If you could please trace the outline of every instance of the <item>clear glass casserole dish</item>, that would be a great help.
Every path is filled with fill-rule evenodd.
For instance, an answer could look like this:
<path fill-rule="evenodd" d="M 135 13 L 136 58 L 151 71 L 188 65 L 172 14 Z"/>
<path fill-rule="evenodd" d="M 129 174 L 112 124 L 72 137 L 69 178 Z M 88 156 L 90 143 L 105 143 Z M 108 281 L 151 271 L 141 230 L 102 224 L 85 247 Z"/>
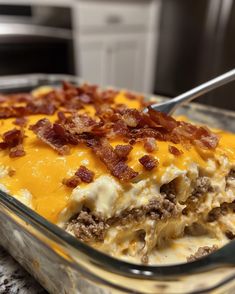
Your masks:
<path fill-rule="evenodd" d="M 235 293 L 235 260 L 233 252 L 234 242 L 223 248 L 223 252 L 230 260 L 229 264 L 223 260 L 221 250 L 197 261 L 185 264 L 158 267 L 133 264 L 118 260 L 96 250 L 81 242 L 55 225 L 51 223 L 9 195 L 0 190 L 0 244 L 51 293 L 86 293 L 90 294 L 103 293 L 205 293 L 213 290 L 217 293 Z M 58 86 L 63 80 L 80 83 L 79 78 L 60 75 L 28 75 L 5 77 L 0 77 L 0 93 L 29 91 L 39 86 L 46 85 Z M 235 113 L 195 104 L 180 109 L 180 114 L 184 114 L 196 121 L 235 132 L 235 126 L 233 122 L 235 118 Z"/>

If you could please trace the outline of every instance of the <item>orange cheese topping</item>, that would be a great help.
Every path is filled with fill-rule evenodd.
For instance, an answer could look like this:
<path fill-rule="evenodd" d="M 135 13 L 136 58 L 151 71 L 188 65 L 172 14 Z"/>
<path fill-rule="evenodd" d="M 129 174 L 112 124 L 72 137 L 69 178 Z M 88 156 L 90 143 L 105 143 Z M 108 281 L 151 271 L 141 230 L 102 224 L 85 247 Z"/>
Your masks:
<path fill-rule="evenodd" d="M 72 190 L 61 183 L 64 178 L 72 176 L 81 164 L 86 166 L 90 170 L 95 172 L 95 177 L 105 174 L 110 174 L 103 163 L 94 155 L 90 149 L 82 145 L 72 147 L 69 155 L 61 156 L 55 151 L 37 138 L 34 133 L 26 128 L 25 133 L 26 137 L 24 141 L 25 156 L 17 158 L 9 158 L 8 152 L 4 151 L 0 151 L 1 158 L 0 165 L 15 170 L 14 176 L 7 176 L 0 178 L 0 183 L 4 185 L 12 195 L 17 195 L 21 189 L 26 189 L 32 194 L 32 205 L 34 210 L 52 222 L 56 223 L 60 212 L 67 206 Z M 135 144 L 133 149 L 129 155 L 127 164 L 135 170 L 140 173 L 140 177 L 155 177 L 158 182 L 168 166 L 173 164 L 180 169 L 187 170 L 188 166 L 192 161 L 202 167 L 206 167 L 208 158 L 212 157 L 216 154 L 223 154 L 233 161 L 235 161 L 235 135 L 219 131 L 221 139 L 216 151 L 211 151 L 203 154 L 193 147 L 188 150 L 182 145 L 165 142 L 157 142 L 157 149 L 151 154 L 159 160 L 159 166 L 150 172 L 146 172 L 138 160 L 141 157 L 147 153 L 143 147 L 143 143 L 139 142 Z M 130 107 L 140 108 L 138 101 L 128 99 L 123 93 L 119 93 L 115 99 L 115 103 L 121 103 L 126 104 Z M 1 134 L 15 127 L 13 123 L 14 119 L 0 120 Z M 56 120 L 56 116 L 35 115 L 29 117 L 29 124 L 34 124 L 40 119 L 46 117 L 52 121 Z M 168 148 L 169 144 L 175 146 L 184 153 L 177 157 L 168 152 Z M 88 107 L 84 110 L 93 116 L 94 110 L 92 106 L 87 106 Z M 112 145 L 123 143 L 113 141 Z"/>

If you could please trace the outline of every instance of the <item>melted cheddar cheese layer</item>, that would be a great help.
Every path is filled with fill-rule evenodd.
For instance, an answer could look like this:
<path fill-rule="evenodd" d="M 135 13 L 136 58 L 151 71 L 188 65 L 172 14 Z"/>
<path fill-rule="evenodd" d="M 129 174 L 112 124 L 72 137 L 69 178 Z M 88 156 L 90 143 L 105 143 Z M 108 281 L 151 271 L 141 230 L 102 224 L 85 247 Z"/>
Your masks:
<path fill-rule="evenodd" d="M 94 155 L 90 149 L 81 144 L 71 148 L 70 154 L 65 156 L 61 156 L 49 146 L 40 141 L 32 131 L 28 130 L 28 126 L 25 129 L 24 149 L 27 155 L 17 158 L 9 158 L 8 152 L 4 151 L 0 151 L 1 154 L 0 165 L 5 168 L 15 171 L 14 175 L 5 174 L 0 179 L 0 183 L 13 195 L 18 196 L 22 193 L 22 189 L 25 189 L 31 193 L 32 199 L 32 208 L 41 215 L 54 223 L 58 222 L 59 215 L 69 205 L 71 194 L 71 189 L 62 184 L 62 180 L 73 175 L 80 165 L 86 166 L 89 170 L 94 171 L 95 175 L 94 183 L 101 175 L 107 175 L 111 177 L 104 164 Z M 221 131 L 217 131 L 220 137 L 220 141 L 219 145 L 215 151 L 206 151 L 198 150 L 193 146 L 189 149 L 182 145 L 168 142 L 157 142 L 157 149 L 151 154 L 159 160 L 159 166 L 150 172 L 145 171 L 138 159 L 147 153 L 144 148 L 142 142 L 136 143 L 128 157 L 127 164 L 139 173 L 138 180 L 151 178 L 154 181 L 160 184 L 167 168 L 173 166 L 183 171 L 187 171 L 192 162 L 204 169 L 207 169 L 209 159 L 215 159 L 215 164 L 217 157 L 223 156 L 227 157 L 229 161 L 235 162 L 235 135 Z M 125 104 L 132 108 L 139 108 L 139 101 L 128 99 L 123 92 L 116 96 L 115 102 Z M 13 123 L 14 119 L 0 120 L 1 134 L 15 127 Z M 46 117 L 52 122 L 56 120 L 56 115 L 52 116 L 40 115 L 28 116 L 28 125 L 35 123 L 40 119 Z M 168 151 L 169 145 L 175 146 L 184 153 L 179 156 L 175 156 Z M 84 110 L 93 116 L 95 112 L 91 105 Z M 125 144 L 124 142 L 116 141 L 112 141 L 110 145 Z M 88 184 L 81 183 L 81 187 Z"/>

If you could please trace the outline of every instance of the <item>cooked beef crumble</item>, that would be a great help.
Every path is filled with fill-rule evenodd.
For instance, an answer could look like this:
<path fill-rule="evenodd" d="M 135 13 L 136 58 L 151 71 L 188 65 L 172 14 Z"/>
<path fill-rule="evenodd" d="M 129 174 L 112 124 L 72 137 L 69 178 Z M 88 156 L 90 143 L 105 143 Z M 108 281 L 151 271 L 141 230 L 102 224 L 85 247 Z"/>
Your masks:
<path fill-rule="evenodd" d="M 108 227 L 108 225 L 106 224 L 101 216 L 92 214 L 88 209 L 84 208 L 77 216 L 76 218 L 72 219 L 68 225 L 67 226 L 66 230 L 74 233 L 75 236 L 79 239 L 86 242 L 93 241 L 103 241 L 105 232 Z"/>
<path fill-rule="evenodd" d="M 188 262 L 191 262 L 206 256 L 209 254 L 210 254 L 215 251 L 218 250 L 218 246 L 216 245 L 214 245 L 210 247 L 209 246 L 199 247 L 199 248 L 196 252 L 195 254 L 189 256 L 187 259 Z"/>
<path fill-rule="evenodd" d="M 212 192 L 213 190 L 212 185 L 211 187 L 211 182 L 209 178 L 204 176 L 205 177 L 199 177 L 196 181 L 195 187 L 192 193 L 192 196 L 197 197 L 199 197 L 208 192 Z"/>
<path fill-rule="evenodd" d="M 191 211 L 195 210 L 199 202 L 203 201 L 203 196 L 207 194 L 205 193 L 212 192 L 213 192 L 213 187 L 212 187 L 210 179 L 207 177 L 204 176 L 202 177 L 197 178 L 195 183 L 194 188 L 191 194 L 187 199 L 185 205 L 186 203 L 186 207 L 183 211 L 183 214 L 187 215 L 188 212 Z"/>
<path fill-rule="evenodd" d="M 155 220 L 163 220 L 177 215 L 175 204 L 168 199 L 163 197 L 162 199 L 153 199 L 149 201 L 148 205 L 142 206 L 141 207 L 123 211 L 123 212 L 106 220 L 99 215 L 92 212 L 89 209 L 85 208 L 74 218 L 67 224 L 66 230 L 74 233 L 77 238 L 87 242 L 96 241 L 104 241 L 105 233 L 108 228 L 113 225 L 122 225 L 124 226 L 130 223 L 137 222 L 141 222 L 145 218 L 149 218 Z"/>
<path fill-rule="evenodd" d="M 108 225 L 118 224 L 125 225 L 132 222 L 136 221 L 139 222 L 145 217 L 156 220 L 161 220 L 166 219 L 175 215 L 176 215 L 176 211 L 175 206 L 172 202 L 167 199 L 161 199 L 163 200 L 153 199 L 149 201 L 148 205 L 142 206 L 138 208 L 134 208 L 130 210 L 126 210 L 121 213 L 120 215 L 116 216 L 113 217 L 107 220 Z"/>
<path fill-rule="evenodd" d="M 164 184 L 160 187 L 160 191 L 161 195 L 173 203 L 176 204 L 176 187 L 175 182 L 174 180 L 166 184 Z"/>
<path fill-rule="evenodd" d="M 219 206 L 221 207 L 216 207 L 211 210 L 208 215 L 207 221 L 210 222 L 216 221 L 221 215 L 225 215 L 230 212 L 235 212 L 235 201 L 231 203 L 223 203 Z"/>

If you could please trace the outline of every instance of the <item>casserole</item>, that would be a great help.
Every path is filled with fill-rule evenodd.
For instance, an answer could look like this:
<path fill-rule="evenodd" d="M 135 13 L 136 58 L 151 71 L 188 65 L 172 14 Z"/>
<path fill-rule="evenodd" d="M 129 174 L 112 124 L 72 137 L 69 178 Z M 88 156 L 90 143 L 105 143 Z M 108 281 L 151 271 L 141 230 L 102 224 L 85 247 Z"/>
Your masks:
<path fill-rule="evenodd" d="M 213 254 L 204 259 L 188 264 L 162 267 L 136 265 L 121 261 L 99 252 L 80 242 L 56 226 L 50 223 L 15 199 L 1 191 L 1 232 L 3 237 L 1 243 L 28 271 L 32 273 L 49 292 L 58 294 L 58 289 L 63 293 L 74 293 L 78 292 L 85 293 L 113 293 L 117 292 L 154 293 L 187 293 L 207 290 L 217 286 L 230 287 L 234 282 L 228 283 L 233 277 L 235 270 L 228 268 L 218 268 L 205 272 L 209 266 L 213 266 Z M 0 79 L 0 84 L 2 91 L 10 91 L 19 92 L 23 89 L 31 90 L 38 86 L 45 85 L 57 86 L 62 80 L 78 81 L 75 77 L 32 75 L 30 76 L 7 77 Z M 233 120 L 234 114 L 226 112 L 223 117 L 223 112 L 215 110 L 210 111 L 200 106 L 193 106 L 198 112 L 198 117 L 206 111 L 208 120 L 208 114 L 213 113 L 210 118 L 215 120 L 219 113 L 225 122 L 226 117 Z M 204 282 L 208 274 L 211 278 Z M 201 123 L 205 117 L 201 116 Z"/>

